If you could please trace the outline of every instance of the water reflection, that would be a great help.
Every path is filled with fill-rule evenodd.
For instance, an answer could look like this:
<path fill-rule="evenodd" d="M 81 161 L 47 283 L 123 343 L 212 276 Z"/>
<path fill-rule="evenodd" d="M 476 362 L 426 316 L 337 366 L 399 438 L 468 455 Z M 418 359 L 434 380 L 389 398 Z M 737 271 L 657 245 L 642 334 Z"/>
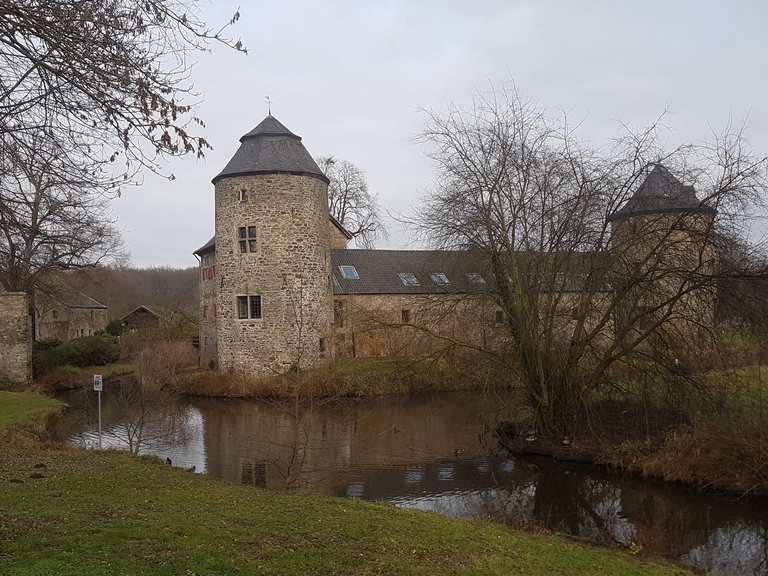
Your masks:
<path fill-rule="evenodd" d="M 193 399 L 173 408 L 159 408 L 145 419 L 148 441 L 141 450 L 171 459 L 174 464 L 239 483 L 266 488 L 296 488 L 331 495 L 389 501 L 403 507 L 423 509 L 461 517 L 488 517 L 515 527 L 569 533 L 604 545 L 629 547 L 683 561 L 714 575 L 768 575 L 768 499 L 735 500 L 704 495 L 678 487 L 609 474 L 594 468 L 531 458 L 507 458 L 493 453 L 492 430 L 510 407 L 509 399 L 464 393 L 315 403 L 312 407 L 283 403 Z M 72 443 L 94 445 L 95 399 L 86 392 L 66 397 L 72 407 L 58 425 L 57 433 Z M 118 432 L 134 414 L 105 394 L 104 421 L 111 447 L 126 447 Z"/>

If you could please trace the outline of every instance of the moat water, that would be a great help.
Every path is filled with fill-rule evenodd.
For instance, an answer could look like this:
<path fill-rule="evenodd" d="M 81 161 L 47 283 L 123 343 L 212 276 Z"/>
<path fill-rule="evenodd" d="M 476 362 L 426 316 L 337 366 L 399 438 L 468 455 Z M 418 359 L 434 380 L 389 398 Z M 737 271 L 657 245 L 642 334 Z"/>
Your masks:
<path fill-rule="evenodd" d="M 496 424 L 515 409 L 511 398 L 475 392 L 314 402 L 312 406 L 297 406 L 291 403 L 238 400 L 187 399 L 139 410 L 133 402 L 108 389 L 103 396 L 103 446 L 154 454 L 178 466 L 233 482 L 271 489 L 294 488 L 328 495 L 386 501 L 404 508 L 416 508 L 461 517 L 494 519 L 514 527 L 559 532 L 587 539 L 599 545 L 629 547 L 654 556 L 663 556 L 694 567 L 712 576 L 768 576 L 768 498 L 737 499 L 731 496 L 706 495 L 687 488 L 610 473 L 594 467 L 561 463 L 545 458 L 510 458 L 499 452 L 493 434 Z M 54 425 L 54 433 L 72 445 L 92 447 L 97 444 L 96 394 L 90 391 L 75 391 L 62 397 L 70 405 L 63 418 Z"/>

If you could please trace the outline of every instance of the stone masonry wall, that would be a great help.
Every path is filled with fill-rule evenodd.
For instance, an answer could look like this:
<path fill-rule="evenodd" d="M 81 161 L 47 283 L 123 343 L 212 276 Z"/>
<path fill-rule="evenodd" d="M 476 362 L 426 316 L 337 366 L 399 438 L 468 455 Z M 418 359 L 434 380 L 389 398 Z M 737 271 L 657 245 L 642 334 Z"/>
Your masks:
<path fill-rule="evenodd" d="M 501 311 L 489 297 L 463 295 L 335 295 L 334 300 L 335 311 L 334 326 L 335 357 L 407 357 L 430 352 L 456 344 L 489 349 L 494 349 L 504 344 L 505 333 Z"/>
<path fill-rule="evenodd" d="M 0 292 L 0 384 L 25 385 L 31 381 L 31 354 L 32 338 L 28 299 L 26 293 L 10 292 Z"/>
<path fill-rule="evenodd" d="M 201 257 L 200 264 L 200 306 L 199 313 L 200 339 L 199 343 L 200 357 L 200 366 L 207 368 L 215 368 L 218 363 L 216 324 L 218 317 L 218 305 L 216 299 L 216 286 L 217 280 L 215 257 L 215 252 L 208 252 Z"/>
<path fill-rule="evenodd" d="M 267 174 L 224 178 L 217 182 L 215 196 L 216 219 L 217 339 L 219 368 L 257 376 L 268 376 L 285 372 L 295 365 L 310 366 L 326 355 L 333 314 L 330 284 L 330 247 L 326 182 L 314 177 L 288 174 Z M 261 295 L 262 319 L 237 319 L 237 295 Z M 237 244 L 238 227 L 257 226 L 257 248 L 255 252 L 240 253 Z M 245 192 L 246 200 L 240 201 L 240 190 Z"/>

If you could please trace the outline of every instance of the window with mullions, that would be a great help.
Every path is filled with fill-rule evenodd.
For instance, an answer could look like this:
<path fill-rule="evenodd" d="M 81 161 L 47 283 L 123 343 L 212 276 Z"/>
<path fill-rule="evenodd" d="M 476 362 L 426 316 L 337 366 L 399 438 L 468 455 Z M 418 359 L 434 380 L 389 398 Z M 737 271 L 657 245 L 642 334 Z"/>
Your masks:
<path fill-rule="evenodd" d="M 237 307 L 238 319 L 262 319 L 261 299 L 261 295 L 243 295 L 241 296 L 237 296 Z"/>
<path fill-rule="evenodd" d="M 256 252 L 256 226 L 238 227 L 238 238 L 239 252 L 241 253 Z"/>

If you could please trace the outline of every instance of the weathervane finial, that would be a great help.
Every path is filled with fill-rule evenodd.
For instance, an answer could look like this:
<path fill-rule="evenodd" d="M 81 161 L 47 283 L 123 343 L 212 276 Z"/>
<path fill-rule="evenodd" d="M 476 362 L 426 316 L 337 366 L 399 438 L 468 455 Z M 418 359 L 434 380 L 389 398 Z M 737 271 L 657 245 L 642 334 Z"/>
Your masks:
<path fill-rule="evenodd" d="M 265 100 L 267 104 L 268 108 L 268 115 L 271 116 L 271 99 L 269 95 L 265 96 Z"/>

